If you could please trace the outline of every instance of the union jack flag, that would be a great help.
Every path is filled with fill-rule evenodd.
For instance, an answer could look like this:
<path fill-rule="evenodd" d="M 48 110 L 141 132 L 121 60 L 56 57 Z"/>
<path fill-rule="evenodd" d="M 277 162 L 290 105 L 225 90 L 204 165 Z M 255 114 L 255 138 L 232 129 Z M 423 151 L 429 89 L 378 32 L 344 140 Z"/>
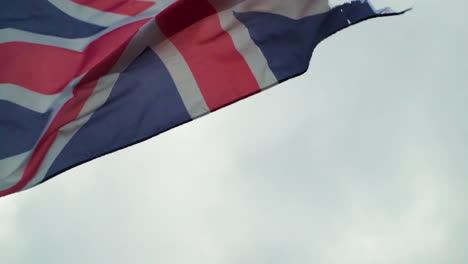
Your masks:
<path fill-rule="evenodd" d="M 333 1 L 319 0 L 157 0 L 16 0 L 1 2 L 0 14 L 0 196 L 30 188 L 82 163 L 139 142 L 264 90 L 306 71 L 314 48 L 323 39 L 348 26 L 373 17 L 399 14 L 407 10 L 403 7 L 386 6 L 386 0 Z"/>

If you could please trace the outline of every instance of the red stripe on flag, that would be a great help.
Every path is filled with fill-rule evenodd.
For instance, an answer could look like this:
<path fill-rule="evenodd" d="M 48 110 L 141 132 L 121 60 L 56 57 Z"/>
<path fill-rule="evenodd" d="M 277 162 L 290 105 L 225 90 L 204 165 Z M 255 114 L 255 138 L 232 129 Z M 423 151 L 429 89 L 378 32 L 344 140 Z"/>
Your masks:
<path fill-rule="evenodd" d="M 220 20 L 216 10 L 207 0 L 180 0 L 158 15 L 156 19 L 162 32 L 166 35 L 177 48 L 186 61 L 191 70 L 210 109 L 215 110 L 260 91 L 259 85 L 247 63 L 235 46 L 231 36 L 222 28 Z"/>
<path fill-rule="evenodd" d="M 114 46 L 126 41 L 145 23 L 150 19 L 145 19 L 121 27 L 103 36 L 90 44 L 82 53 L 61 48 L 33 43 L 15 42 L 11 42 L 0 44 L 0 58 L 2 58 L 2 63 L 0 63 L 0 83 L 12 83 L 42 94 L 55 94 L 61 92 L 72 79 L 79 76 L 88 71 L 100 63 L 114 50 Z"/>
<path fill-rule="evenodd" d="M 50 46 L 31 43 L 19 42 L 10 42 L 0 45 L 0 55 L 5 63 L 0 64 L 0 83 L 13 83 L 42 94 L 54 94 L 60 92 L 73 77 L 79 72 L 83 55 L 78 52 L 63 49 Z"/>
<path fill-rule="evenodd" d="M 70 0 L 78 4 L 86 6 L 103 11 L 108 12 L 125 15 L 132 16 L 136 15 L 148 9 L 157 3 L 153 2 L 143 1 L 131 0 Z"/>
<path fill-rule="evenodd" d="M 60 110 L 44 134 L 39 141 L 33 152 L 32 156 L 27 165 L 20 181 L 8 189 L 0 191 L 0 197 L 19 191 L 25 187 L 36 175 L 39 169 L 50 148 L 56 139 L 61 128 L 77 118 L 83 107 L 91 95 L 98 82 L 99 78 L 109 73 L 109 72 L 121 56 L 130 41 L 136 33 L 135 31 L 126 41 L 114 47 L 114 49 L 94 67 L 87 73 L 74 89 L 73 96 Z M 148 18 L 143 21 L 134 22 L 139 24 L 148 21 Z"/>

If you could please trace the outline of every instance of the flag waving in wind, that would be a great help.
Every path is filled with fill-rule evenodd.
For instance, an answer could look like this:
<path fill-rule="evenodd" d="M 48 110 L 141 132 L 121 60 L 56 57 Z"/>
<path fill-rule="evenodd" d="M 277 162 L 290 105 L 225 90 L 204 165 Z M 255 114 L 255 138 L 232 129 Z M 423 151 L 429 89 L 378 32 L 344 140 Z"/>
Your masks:
<path fill-rule="evenodd" d="M 266 89 L 306 71 L 313 51 L 319 42 L 337 31 L 369 18 L 404 13 L 409 5 L 400 1 L 372 0 L 338 1 L 316 0 L 168 0 L 16 0 L 3 2 L 0 15 L 0 197 L 35 186 L 77 165 L 144 140 Z"/>

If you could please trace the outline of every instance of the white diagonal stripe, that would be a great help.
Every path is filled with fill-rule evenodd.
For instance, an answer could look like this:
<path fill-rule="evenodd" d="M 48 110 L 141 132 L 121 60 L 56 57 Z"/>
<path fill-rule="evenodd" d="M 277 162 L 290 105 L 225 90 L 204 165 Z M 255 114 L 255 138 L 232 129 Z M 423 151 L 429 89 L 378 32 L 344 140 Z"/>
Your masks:
<path fill-rule="evenodd" d="M 0 100 L 3 100 L 11 102 L 36 112 L 43 113 L 47 112 L 52 106 L 56 100 L 61 94 L 47 95 L 41 94 L 13 84 L 0 84 Z"/>
<path fill-rule="evenodd" d="M 175 83 L 176 86 L 186 108 L 190 115 L 193 119 L 202 116 L 210 111 L 203 97 L 196 81 L 190 69 L 185 60 L 173 43 L 165 37 L 158 27 L 155 25 L 155 30 L 157 33 L 158 38 L 155 43 L 158 43 L 150 48 L 159 56 L 166 67 Z"/>
<path fill-rule="evenodd" d="M 178 0 L 170 0 L 156 1 L 156 4 L 139 14 L 135 16 L 130 16 L 107 12 L 90 7 L 78 4 L 72 1 L 66 0 L 47 0 L 52 4 L 59 9 L 65 13 L 77 19 L 85 22 L 107 27 L 113 25 L 118 22 L 128 19 L 130 17 L 149 17 L 153 16 L 161 11 L 171 4 Z"/>
<path fill-rule="evenodd" d="M 72 1 L 68 0 L 48 0 L 50 3 L 68 15 L 80 20 L 102 26 L 109 26 L 128 17 L 127 15 L 116 14 L 99 10 L 86 6 L 80 5 Z"/>
<path fill-rule="evenodd" d="M 254 42 L 251 38 L 248 29 L 239 21 L 233 16 L 233 8 L 229 8 L 224 10 L 222 6 L 216 5 L 216 1 L 212 2 L 219 11 L 218 13 L 223 29 L 230 34 L 231 38 L 232 38 L 236 48 L 239 51 L 246 61 L 254 75 L 261 89 L 266 89 L 277 83 L 277 80 L 270 68 L 266 59 L 259 47 Z"/>
<path fill-rule="evenodd" d="M 63 48 L 76 51 L 82 51 L 88 44 L 94 40 L 99 36 L 103 35 L 102 32 L 94 36 L 86 38 L 69 39 L 60 37 L 52 36 L 29 32 L 21 30 L 10 28 L 6 28 L 4 29 L 0 29 L 0 44 L 11 42 L 26 42 L 38 44 L 46 45 Z"/>

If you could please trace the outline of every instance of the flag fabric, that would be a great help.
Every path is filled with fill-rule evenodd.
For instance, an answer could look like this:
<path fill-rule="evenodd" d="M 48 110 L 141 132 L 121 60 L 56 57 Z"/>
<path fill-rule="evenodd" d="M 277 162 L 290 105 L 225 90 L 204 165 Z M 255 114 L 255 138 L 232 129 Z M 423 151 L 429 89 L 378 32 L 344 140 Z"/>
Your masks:
<path fill-rule="evenodd" d="M 30 188 L 80 164 L 139 142 L 264 90 L 306 71 L 314 48 L 323 39 L 348 26 L 373 17 L 401 14 L 407 10 L 407 4 L 394 5 L 394 1 L 379 0 L 339 1 L 315 0 L 164 0 L 159 1 L 127 0 L 16 0 L 3 2 L 0 9 L 0 196 Z"/>

